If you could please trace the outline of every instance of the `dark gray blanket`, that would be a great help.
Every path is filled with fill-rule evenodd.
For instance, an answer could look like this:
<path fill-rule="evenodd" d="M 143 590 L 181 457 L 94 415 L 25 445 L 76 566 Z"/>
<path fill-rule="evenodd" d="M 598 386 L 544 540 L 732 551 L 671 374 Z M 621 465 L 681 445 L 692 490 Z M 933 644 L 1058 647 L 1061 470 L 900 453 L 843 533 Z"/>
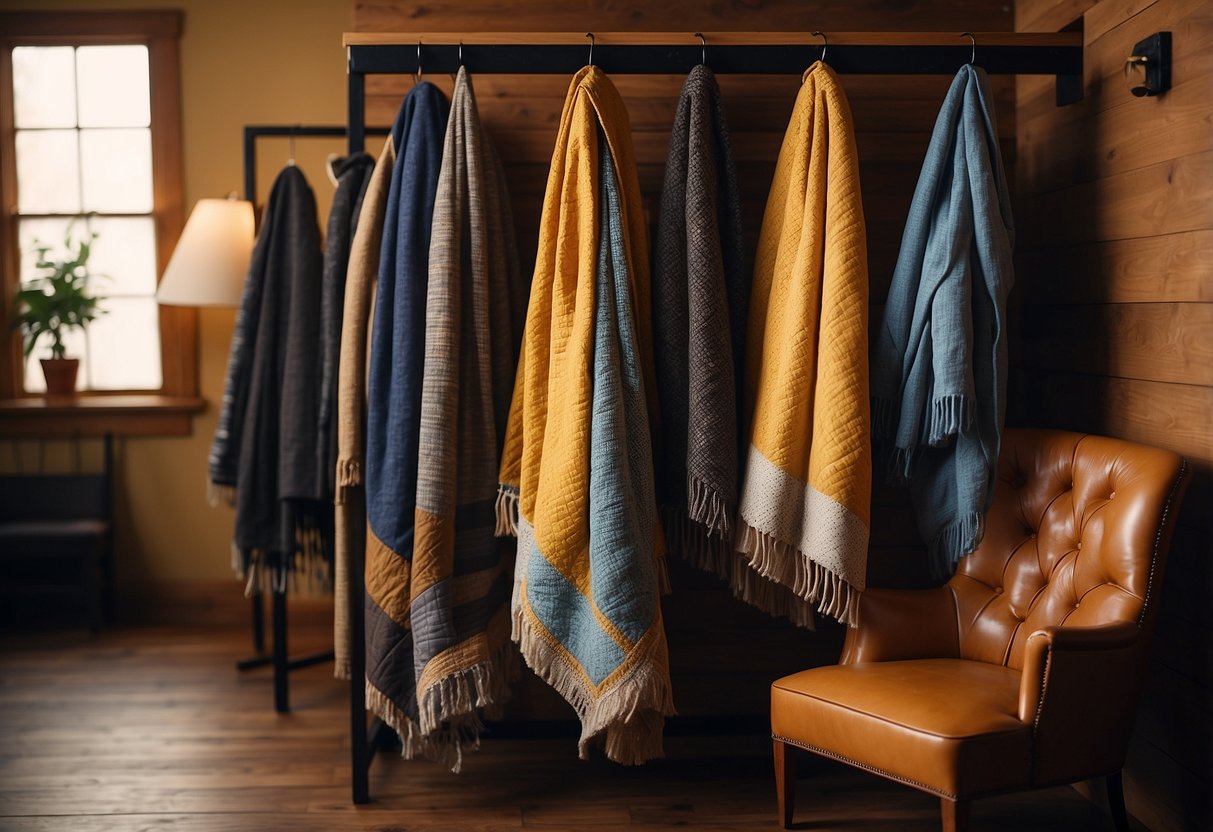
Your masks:
<path fill-rule="evenodd" d="M 731 576 L 729 542 L 737 502 L 741 447 L 738 412 L 749 288 L 743 257 L 739 194 L 719 88 L 711 71 L 705 65 L 692 69 L 682 91 L 670 140 L 655 248 L 653 275 L 654 340 L 661 418 L 657 459 L 658 498 L 671 549 L 726 578 Z"/>
<path fill-rule="evenodd" d="M 301 566 L 314 567 L 322 552 L 320 524 L 332 508 L 323 500 L 322 475 L 316 457 L 319 398 L 319 322 L 322 257 L 314 196 L 302 173 L 293 165 L 285 168 L 274 183 L 254 250 L 234 334 L 223 401 L 210 456 L 210 479 L 215 486 L 233 488 L 236 513 L 234 565 L 253 591 L 258 590 L 263 572 L 267 569 L 276 587 L 285 588 L 288 574 Z M 310 563 L 303 555 L 317 556 Z"/>

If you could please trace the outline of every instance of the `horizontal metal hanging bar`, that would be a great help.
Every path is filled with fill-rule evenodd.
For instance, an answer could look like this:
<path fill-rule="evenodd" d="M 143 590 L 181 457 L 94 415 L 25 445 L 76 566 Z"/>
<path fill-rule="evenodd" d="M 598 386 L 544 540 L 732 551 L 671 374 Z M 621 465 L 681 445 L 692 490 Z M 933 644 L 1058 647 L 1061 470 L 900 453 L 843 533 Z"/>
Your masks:
<path fill-rule="evenodd" d="M 571 74 L 588 62 L 590 41 L 585 34 L 563 33 L 354 33 L 345 35 L 350 72 L 362 74 L 404 74 L 417 72 L 419 47 L 421 72 L 453 73 L 461 64 L 480 74 Z M 705 33 L 706 49 L 694 35 L 675 33 L 594 33 L 593 63 L 611 74 L 683 74 L 704 60 L 718 74 L 798 74 L 821 56 L 822 39 L 809 33 Z M 826 62 L 838 72 L 848 74 L 952 74 L 973 57 L 973 47 L 966 38 L 954 33 L 824 33 L 828 41 Z M 1076 75 L 1082 72 L 1082 47 L 1079 33 L 975 33 L 977 64 L 992 74 Z"/>

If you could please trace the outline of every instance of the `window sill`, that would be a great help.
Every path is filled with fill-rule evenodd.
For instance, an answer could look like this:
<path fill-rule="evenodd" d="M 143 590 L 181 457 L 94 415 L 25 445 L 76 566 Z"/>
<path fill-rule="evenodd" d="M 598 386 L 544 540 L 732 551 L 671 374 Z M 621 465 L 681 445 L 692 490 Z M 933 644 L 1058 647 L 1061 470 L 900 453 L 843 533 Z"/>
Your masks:
<path fill-rule="evenodd" d="M 83 394 L 75 396 L 53 397 L 34 397 L 0 400 L 0 437 L 21 438 L 100 436 L 108 433 L 120 436 L 186 436 L 191 433 L 191 417 L 205 408 L 205 402 L 202 398 L 139 394 L 103 395 Z"/>

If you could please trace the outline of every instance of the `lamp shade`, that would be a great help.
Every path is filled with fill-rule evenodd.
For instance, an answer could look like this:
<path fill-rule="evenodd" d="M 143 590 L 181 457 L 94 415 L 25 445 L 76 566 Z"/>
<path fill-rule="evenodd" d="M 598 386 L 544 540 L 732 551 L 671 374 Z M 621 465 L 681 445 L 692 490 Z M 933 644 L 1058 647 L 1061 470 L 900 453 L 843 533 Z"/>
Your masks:
<path fill-rule="evenodd" d="M 196 203 L 162 277 L 155 297 L 160 304 L 184 306 L 238 306 L 241 300 L 254 240 L 254 217 L 252 205 L 248 201 L 232 199 L 202 199 Z"/>

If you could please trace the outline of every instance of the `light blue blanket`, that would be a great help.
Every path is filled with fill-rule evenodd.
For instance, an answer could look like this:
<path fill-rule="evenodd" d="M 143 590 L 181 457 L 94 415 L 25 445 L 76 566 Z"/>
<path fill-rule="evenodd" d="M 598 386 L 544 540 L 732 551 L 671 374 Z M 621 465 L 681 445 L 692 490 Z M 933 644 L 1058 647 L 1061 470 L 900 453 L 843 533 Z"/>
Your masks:
<path fill-rule="evenodd" d="M 992 489 L 1004 417 L 1007 368 L 1006 300 L 1013 283 L 1012 253 L 1014 233 L 1009 194 L 1000 153 L 991 92 L 985 71 L 967 65 L 956 75 L 937 119 L 910 210 L 884 316 L 876 335 L 872 364 L 873 424 L 878 447 L 887 455 L 893 480 L 909 480 L 920 532 L 928 544 L 934 572 L 944 574 L 979 543 Z"/>

